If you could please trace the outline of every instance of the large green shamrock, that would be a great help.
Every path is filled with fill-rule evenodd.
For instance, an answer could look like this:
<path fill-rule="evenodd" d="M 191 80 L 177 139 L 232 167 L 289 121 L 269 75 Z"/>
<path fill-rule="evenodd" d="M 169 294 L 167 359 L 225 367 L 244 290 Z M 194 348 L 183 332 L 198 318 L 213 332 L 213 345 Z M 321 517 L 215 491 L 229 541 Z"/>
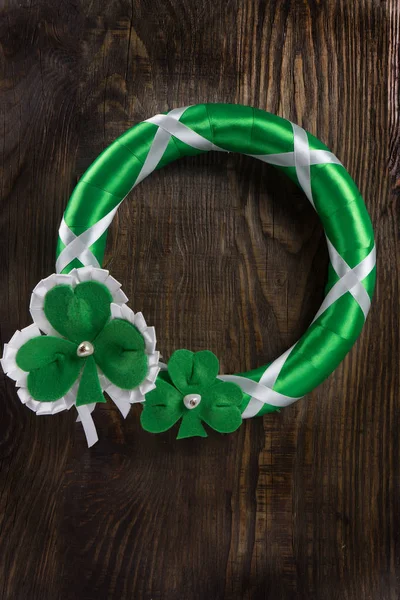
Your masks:
<path fill-rule="evenodd" d="M 209 350 L 194 353 L 187 350 L 177 350 L 172 356 L 168 364 L 168 373 L 159 376 L 156 388 L 147 394 L 141 417 L 142 428 L 152 433 L 160 433 L 169 429 L 182 417 L 177 439 L 195 436 L 207 437 L 202 421 L 220 433 L 229 433 L 234 431 L 243 423 L 239 407 L 244 397 L 241 388 L 234 383 L 220 381 L 217 377 L 219 370 L 219 359 Z"/>
<path fill-rule="evenodd" d="M 113 301 L 112 295 L 106 286 L 93 280 L 77 284 L 75 288 L 68 285 L 57 285 L 47 292 L 44 302 L 44 312 L 51 325 L 63 338 L 48 335 L 32 338 L 19 348 L 16 357 L 16 363 L 24 371 L 28 371 L 27 386 L 32 397 L 37 401 L 52 402 L 64 396 L 71 388 L 81 373 L 76 403 L 77 406 L 90 403 L 105 402 L 99 379 L 97 366 L 113 384 L 123 389 L 133 389 L 145 379 L 148 367 L 144 338 L 134 325 L 122 319 L 110 320 L 111 314 L 110 306 Z"/>

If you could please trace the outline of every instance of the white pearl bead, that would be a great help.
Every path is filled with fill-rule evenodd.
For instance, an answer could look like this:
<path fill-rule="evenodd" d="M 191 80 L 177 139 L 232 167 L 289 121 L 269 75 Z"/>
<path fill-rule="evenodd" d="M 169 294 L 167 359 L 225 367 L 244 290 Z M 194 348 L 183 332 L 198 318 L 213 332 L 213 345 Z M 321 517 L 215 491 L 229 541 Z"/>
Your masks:
<path fill-rule="evenodd" d="M 201 401 L 201 395 L 197 394 L 187 394 L 183 399 L 184 405 L 189 409 L 193 409 L 197 407 Z"/>
<path fill-rule="evenodd" d="M 94 352 L 94 348 L 91 342 L 85 341 L 81 343 L 80 343 L 77 349 L 77 356 L 80 357 L 86 357 L 92 355 Z"/>

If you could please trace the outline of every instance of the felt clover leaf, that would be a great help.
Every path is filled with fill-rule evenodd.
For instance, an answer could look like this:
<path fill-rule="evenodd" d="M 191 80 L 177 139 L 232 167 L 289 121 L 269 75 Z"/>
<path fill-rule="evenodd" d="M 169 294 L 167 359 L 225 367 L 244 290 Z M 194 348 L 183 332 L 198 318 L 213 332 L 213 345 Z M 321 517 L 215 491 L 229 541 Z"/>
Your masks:
<path fill-rule="evenodd" d="M 103 391 L 107 391 L 125 417 L 132 403 L 144 401 L 145 394 L 155 387 L 155 380 L 159 370 L 158 364 L 159 353 L 155 351 L 155 330 L 148 327 L 141 313 L 136 314 L 125 305 L 127 298 L 120 289 L 120 285 L 105 270 L 87 267 L 73 270 L 69 275 L 53 275 L 39 283 L 33 292 L 30 308 L 35 324 L 16 333 L 5 347 L 2 362 L 3 369 L 16 383 L 21 401 L 39 414 L 55 413 L 69 408 L 74 404 L 79 407 L 105 402 Z M 46 335 L 42 336 L 39 327 Z"/>
<path fill-rule="evenodd" d="M 28 372 L 27 387 L 33 398 L 43 402 L 53 402 L 66 394 L 81 374 L 76 402 L 77 406 L 105 401 L 99 379 L 97 365 L 113 384 L 123 389 L 131 389 L 136 387 L 145 379 L 147 371 L 147 361 L 144 338 L 132 323 L 119 319 L 110 320 L 111 314 L 112 295 L 106 286 L 96 281 L 88 281 L 77 284 L 75 288 L 63 284 L 55 286 L 46 294 L 44 302 L 44 313 L 53 329 L 64 337 L 42 336 L 31 339 L 20 347 L 16 355 L 16 364 L 22 370 Z"/>
<path fill-rule="evenodd" d="M 177 350 L 172 356 L 168 364 L 168 373 L 160 375 L 155 389 L 146 395 L 146 399 L 141 416 L 141 423 L 143 428 L 152 433 L 160 433 L 166 431 L 182 418 L 177 438 L 180 439 L 194 436 L 207 437 L 202 421 L 220 433 L 230 433 L 238 429 L 242 422 L 241 412 L 239 408 L 243 398 L 243 393 L 240 387 L 234 383 L 221 381 L 217 377 L 219 370 L 219 360 L 211 351 L 202 351 L 195 353 L 185 350 Z"/>

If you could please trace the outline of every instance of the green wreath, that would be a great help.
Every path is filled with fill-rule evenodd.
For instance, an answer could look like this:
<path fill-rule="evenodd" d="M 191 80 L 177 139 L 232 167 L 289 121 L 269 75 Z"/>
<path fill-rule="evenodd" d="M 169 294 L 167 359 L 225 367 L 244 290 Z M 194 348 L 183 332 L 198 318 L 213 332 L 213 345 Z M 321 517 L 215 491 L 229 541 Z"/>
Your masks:
<path fill-rule="evenodd" d="M 320 384 L 338 365 L 350 349 L 361 331 L 370 308 L 376 277 L 373 229 L 364 202 L 355 184 L 339 160 L 316 138 L 291 122 L 258 109 L 239 105 L 201 104 L 160 114 L 133 127 L 106 149 L 81 178 L 70 199 L 59 230 L 56 267 L 57 273 L 39 283 L 33 293 L 30 307 L 34 325 L 16 333 L 5 347 L 2 363 L 4 371 L 16 382 L 20 399 L 38 414 L 51 414 L 76 406 L 90 446 L 98 437 L 90 414 L 96 403 L 104 401 L 103 392 L 107 393 L 126 417 L 133 402 L 144 402 L 141 421 L 144 428 L 154 433 L 165 431 L 180 421 L 178 437 L 206 436 L 205 425 L 223 433 L 232 432 L 240 426 L 242 419 L 264 414 L 291 404 Z M 126 305 L 127 299 L 114 279 L 101 267 L 108 228 L 119 205 L 130 190 L 152 172 L 183 156 L 200 154 L 211 150 L 243 153 L 275 166 L 299 185 L 320 217 L 326 234 L 330 260 L 325 298 L 311 325 L 297 343 L 271 363 L 239 375 L 218 375 L 219 361 L 210 351 L 194 353 L 184 350 L 175 351 L 167 366 L 159 362 L 154 330 L 148 327 L 141 313 L 134 314 Z M 101 298 L 97 306 L 91 294 Z"/>

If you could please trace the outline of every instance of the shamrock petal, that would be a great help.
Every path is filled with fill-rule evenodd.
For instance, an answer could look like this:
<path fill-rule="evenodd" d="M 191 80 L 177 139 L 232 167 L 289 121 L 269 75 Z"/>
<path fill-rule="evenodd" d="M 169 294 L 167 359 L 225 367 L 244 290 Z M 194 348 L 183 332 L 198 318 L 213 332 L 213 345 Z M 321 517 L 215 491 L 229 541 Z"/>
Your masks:
<path fill-rule="evenodd" d="M 79 284 L 88 281 L 95 281 L 105 286 L 110 291 L 114 303 L 121 305 L 126 303 L 128 299 L 121 289 L 121 284 L 112 277 L 107 270 L 96 268 L 90 265 L 89 266 L 73 269 L 67 274 L 58 274 L 54 273 L 38 283 L 33 290 L 30 302 L 30 312 L 35 323 L 45 334 L 61 337 L 59 333 L 52 327 L 47 318 L 44 311 L 45 298 L 48 292 L 53 288 L 59 285 L 67 285 L 73 288 Z"/>
<path fill-rule="evenodd" d="M 105 398 L 102 391 L 95 361 L 93 356 L 89 356 L 86 360 L 81 379 L 79 385 L 76 403 L 76 407 L 88 404 L 106 402 Z"/>
<path fill-rule="evenodd" d="M 173 353 L 168 363 L 168 372 L 174 385 L 184 394 L 188 394 L 193 392 L 200 393 L 214 383 L 219 371 L 219 363 L 218 359 L 212 352 L 207 350 L 194 353 L 187 350 L 178 350 Z"/>
<path fill-rule="evenodd" d="M 47 292 L 44 303 L 44 313 L 53 328 L 64 337 L 77 343 L 84 341 L 93 341 L 108 321 L 111 314 L 110 305 L 113 300 L 112 295 L 108 288 L 104 285 L 95 281 L 89 281 L 78 284 L 74 289 L 69 285 L 57 285 Z"/>
<path fill-rule="evenodd" d="M 77 365 L 63 355 L 59 355 L 58 359 L 54 362 L 47 366 L 30 372 L 27 379 L 27 388 L 33 399 L 40 402 L 53 402 L 63 397 L 71 388 L 79 375 L 80 365 Z"/>
<path fill-rule="evenodd" d="M 79 360 L 76 354 L 76 344 L 67 340 L 51 336 L 38 336 L 29 340 L 19 348 L 16 357 L 16 364 L 24 371 L 31 371 L 46 366 L 54 361 L 60 353 L 72 358 L 79 363 Z"/>
<path fill-rule="evenodd" d="M 157 387 L 146 395 L 146 400 L 143 406 L 143 410 L 141 416 L 141 426 L 147 431 L 153 433 L 161 433 L 171 428 L 180 418 L 183 414 L 185 409 L 183 402 L 182 396 L 179 391 L 167 382 L 160 378 L 157 383 Z"/>
<path fill-rule="evenodd" d="M 148 370 L 148 361 L 145 351 L 145 342 L 143 337 L 136 327 L 129 322 L 122 319 L 114 319 L 106 325 L 95 341 L 95 352 L 94 356 L 97 363 L 107 378 L 115 385 L 123 389 L 132 389 L 141 384 L 146 377 Z"/>
<path fill-rule="evenodd" d="M 24 371 L 28 371 L 27 385 L 29 392 L 34 400 L 46 402 L 52 402 L 64 396 L 72 386 L 78 377 L 82 364 L 76 354 L 76 345 L 66 340 L 50 336 L 41 336 L 28 340 L 18 351 L 16 357 L 16 364 Z"/>
<path fill-rule="evenodd" d="M 202 424 L 201 419 L 199 414 L 193 410 L 186 410 L 181 423 L 178 434 L 177 439 L 182 439 L 192 437 L 207 437 L 207 434 Z"/>
<path fill-rule="evenodd" d="M 207 394 L 208 398 L 208 402 L 201 403 L 199 407 L 201 410 L 201 418 L 211 427 L 215 430 L 221 433 L 230 433 L 238 429 L 242 422 L 242 416 L 239 407 L 242 401 L 243 393 L 239 386 L 231 382 L 220 382 L 210 388 Z"/>
<path fill-rule="evenodd" d="M 242 425 L 242 416 L 239 407 L 231 406 L 219 407 L 213 407 L 202 415 L 203 421 L 219 433 L 231 433 L 237 430 Z"/>
<path fill-rule="evenodd" d="M 210 389 L 207 395 L 210 399 L 210 403 L 214 406 L 220 407 L 233 406 L 240 406 L 243 399 L 243 392 L 239 385 L 232 382 L 218 381 Z"/>

